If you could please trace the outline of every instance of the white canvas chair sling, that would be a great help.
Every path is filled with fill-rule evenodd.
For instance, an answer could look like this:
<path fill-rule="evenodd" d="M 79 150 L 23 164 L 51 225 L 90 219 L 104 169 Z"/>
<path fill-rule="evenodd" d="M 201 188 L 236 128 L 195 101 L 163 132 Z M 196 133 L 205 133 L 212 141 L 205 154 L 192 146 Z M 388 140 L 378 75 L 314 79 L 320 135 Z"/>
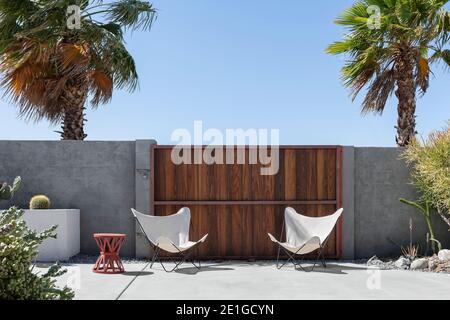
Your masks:
<path fill-rule="evenodd" d="M 285 217 L 280 237 L 281 240 L 286 229 L 286 242 L 279 242 L 274 236 L 269 233 L 269 239 L 278 245 L 277 264 L 277 268 L 280 269 L 288 263 L 292 262 L 295 268 L 299 267 L 304 271 L 308 272 L 313 271 L 320 259 L 323 266 L 326 267 L 323 252 L 328 239 L 344 209 L 340 209 L 331 215 L 323 217 L 309 217 L 299 214 L 292 208 L 286 208 L 285 213 Z M 296 263 L 295 257 L 299 255 L 304 255 L 317 251 L 317 257 L 312 267 L 308 269 L 303 267 L 300 262 Z M 280 253 L 282 249 L 288 256 L 288 260 L 280 265 Z"/>
<path fill-rule="evenodd" d="M 205 241 L 208 235 L 206 235 L 197 242 L 189 241 L 189 231 L 191 220 L 191 216 L 189 208 L 182 208 L 175 214 L 167 216 L 154 216 L 142 214 L 134 209 L 131 210 L 142 231 L 153 248 L 153 255 L 150 268 L 152 268 L 155 262 L 158 261 L 166 272 L 172 272 L 178 269 L 180 265 L 187 261 L 191 256 L 194 248 Z M 159 257 L 161 250 L 165 251 L 172 254 L 178 254 L 182 258 L 165 258 L 165 260 L 176 263 L 172 269 L 167 269 L 164 263 Z M 195 261 L 190 261 L 197 269 L 201 269 L 201 263 L 195 264 Z"/>

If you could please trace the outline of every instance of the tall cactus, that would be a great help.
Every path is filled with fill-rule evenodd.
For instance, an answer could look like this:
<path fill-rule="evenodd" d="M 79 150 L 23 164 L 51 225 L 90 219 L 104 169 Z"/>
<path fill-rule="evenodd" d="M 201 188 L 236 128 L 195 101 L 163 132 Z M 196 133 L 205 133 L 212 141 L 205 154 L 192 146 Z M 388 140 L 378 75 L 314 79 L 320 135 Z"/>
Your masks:
<path fill-rule="evenodd" d="M 0 184 L 0 201 L 3 200 L 9 200 L 13 197 L 15 192 L 17 192 L 21 185 L 21 177 L 16 177 L 14 181 L 12 186 L 7 184 L 6 182 L 2 184 Z"/>

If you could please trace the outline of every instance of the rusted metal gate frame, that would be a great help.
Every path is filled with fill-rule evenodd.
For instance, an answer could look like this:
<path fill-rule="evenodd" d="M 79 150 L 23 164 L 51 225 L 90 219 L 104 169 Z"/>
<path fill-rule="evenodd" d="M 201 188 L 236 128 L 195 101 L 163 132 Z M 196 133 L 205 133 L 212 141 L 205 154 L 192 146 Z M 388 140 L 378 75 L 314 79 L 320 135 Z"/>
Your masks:
<path fill-rule="evenodd" d="M 174 145 L 151 145 L 150 150 L 150 214 L 155 214 L 155 209 L 157 206 L 170 205 L 179 205 L 188 206 L 192 205 L 203 206 L 201 205 L 216 206 L 271 205 L 283 205 L 287 206 L 292 205 L 334 205 L 338 208 L 342 208 L 343 204 L 342 181 L 343 147 L 338 145 L 312 145 L 308 146 L 292 145 L 280 145 L 279 149 L 336 149 L 336 200 L 312 201 L 305 200 L 301 201 L 262 201 L 258 200 L 254 201 L 183 201 L 155 201 L 155 149 L 171 149 L 175 147 Z M 343 219 L 342 215 L 336 226 L 336 256 L 331 258 L 340 259 L 342 256 L 342 241 Z M 235 147 L 248 149 L 250 146 L 233 146 Z M 194 146 L 187 147 L 196 148 L 205 148 L 206 146 Z M 226 146 L 219 146 L 225 148 Z"/>

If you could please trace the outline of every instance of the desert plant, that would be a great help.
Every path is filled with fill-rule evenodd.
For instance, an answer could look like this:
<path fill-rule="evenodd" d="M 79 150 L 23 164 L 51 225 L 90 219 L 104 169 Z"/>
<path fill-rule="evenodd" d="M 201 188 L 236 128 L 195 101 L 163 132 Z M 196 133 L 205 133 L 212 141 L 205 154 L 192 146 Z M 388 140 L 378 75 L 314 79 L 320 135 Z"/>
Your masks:
<path fill-rule="evenodd" d="M 421 195 L 420 202 L 427 203 L 436 210 L 444 222 L 450 226 L 450 121 L 445 129 L 441 131 L 436 131 L 430 134 L 429 137 L 421 142 L 417 139 L 414 139 L 410 146 L 403 151 L 402 156 L 407 162 L 411 169 L 412 182 L 417 188 Z"/>
<path fill-rule="evenodd" d="M 431 217 L 431 211 L 430 204 L 429 202 L 417 201 L 412 201 L 402 198 L 400 200 L 401 202 L 417 208 L 425 220 L 429 231 L 430 238 L 427 237 L 427 242 L 431 240 L 431 244 L 433 252 L 433 253 L 437 253 L 437 250 L 441 251 L 441 245 L 439 241 L 435 238 L 435 234 L 433 229 Z"/>
<path fill-rule="evenodd" d="M 124 30 L 149 30 L 156 16 L 156 11 L 148 1 L 130 0 L 103 1 L 99 0 L 0 0 L 0 71 L 3 76 L 1 84 L 19 110 L 19 115 L 36 120 L 47 119 L 54 123 L 62 123 L 61 138 L 65 140 L 84 140 L 86 136 L 84 130 L 86 101 L 91 98 L 90 104 L 94 108 L 111 100 L 114 89 L 127 89 L 131 92 L 138 87 L 138 77 L 134 60 L 125 47 Z"/>
<path fill-rule="evenodd" d="M 407 258 L 412 261 L 418 256 L 419 250 L 419 246 L 413 244 L 413 222 L 411 218 L 409 220 L 409 236 L 410 240 L 409 244 L 406 248 L 402 247 L 401 248 L 402 253 L 405 258 Z"/>
<path fill-rule="evenodd" d="M 36 195 L 31 198 L 29 206 L 31 210 L 41 210 L 50 209 L 51 205 L 50 199 L 47 196 L 43 195 Z"/>
<path fill-rule="evenodd" d="M 412 261 L 416 259 L 418 255 L 419 248 L 420 247 L 415 245 L 411 244 L 405 248 L 403 247 L 401 248 L 403 256 L 406 258 L 410 259 Z"/>
<path fill-rule="evenodd" d="M 14 181 L 12 186 L 5 182 L 2 185 L 0 182 L 0 201 L 3 200 L 9 200 L 13 197 L 15 192 L 17 192 L 21 185 L 21 177 L 16 177 Z"/>
<path fill-rule="evenodd" d="M 55 285 L 56 280 L 54 278 L 60 276 L 65 272 L 57 264 L 50 267 L 47 273 L 41 275 L 33 271 L 33 259 L 36 255 L 38 246 L 45 240 L 50 237 L 56 237 L 55 231 L 56 226 L 39 233 L 28 228 L 25 222 L 22 218 L 24 211 L 13 207 L 0 213 L 0 300 L 64 300 L 71 299 L 75 296 L 73 292 L 69 287 L 59 288 Z"/>
<path fill-rule="evenodd" d="M 428 89 L 432 66 L 439 62 L 446 67 L 450 66 L 450 51 L 446 47 L 449 39 L 450 13 L 444 9 L 449 0 L 358 0 L 354 5 L 345 11 L 337 18 L 336 23 L 345 27 L 349 31 L 343 40 L 336 42 L 328 47 L 327 52 L 331 54 L 344 54 L 348 56 L 342 71 L 342 77 L 345 86 L 352 89 L 353 100 L 363 90 L 365 98 L 362 104 L 362 113 L 372 112 L 382 114 L 386 106 L 389 97 L 394 93 L 398 101 L 398 111 L 396 143 L 400 146 L 407 146 L 416 135 L 416 99 L 417 93 L 424 94 Z"/>

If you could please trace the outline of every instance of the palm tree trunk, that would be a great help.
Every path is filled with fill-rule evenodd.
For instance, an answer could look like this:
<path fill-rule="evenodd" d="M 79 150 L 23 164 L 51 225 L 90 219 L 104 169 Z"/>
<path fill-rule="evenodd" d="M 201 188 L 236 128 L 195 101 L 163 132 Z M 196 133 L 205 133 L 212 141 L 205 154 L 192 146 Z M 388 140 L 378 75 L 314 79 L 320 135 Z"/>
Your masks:
<path fill-rule="evenodd" d="M 85 115 L 84 112 L 86 108 L 84 107 L 87 97 L 88 87 L 86 81 L 69 81 L 62 98 L 64 113 L 61 136 L 61 140 L 84 140 L 87 136 L 84 132 Z"/>
<path fill-rule="evenodd" d="M 403 147 L 409 145 L 412 140 L 417 133 L 415 128 L 416 126 L 415 118 L 416 104 L 416 88 L 414 78 L 414 51 L 407 45 L 400 47 L 395 66 L 395 74 L 397 86 L 396 95 L 398 99 L 398 119 L 396 128 L 397 130 L 397 134 L 396 139 L 397 145 Z"/>

